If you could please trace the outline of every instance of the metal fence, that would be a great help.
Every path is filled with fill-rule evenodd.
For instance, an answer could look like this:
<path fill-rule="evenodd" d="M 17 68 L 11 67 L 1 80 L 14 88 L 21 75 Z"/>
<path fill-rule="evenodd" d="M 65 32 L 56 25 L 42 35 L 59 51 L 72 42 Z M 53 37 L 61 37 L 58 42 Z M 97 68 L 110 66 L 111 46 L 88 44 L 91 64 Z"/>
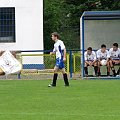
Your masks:
<path fill-rule="evenodd" d="M 11 79 L 23 79 L 28 80 L 26 79 L 38 80 L 42 79 L 43 80 L 48 79 L 52 79 L 53 73 L 53 69 L 55 65 L 56 59 L 55 55 L 50 55 L 49 52 L 51 51 L 43 51 L 39 50 L 37 51 L 21 51 L 17 53 L 16 57 L 21 63 L 23 67 L 20 73 L 18 73 L 6 76 L 0 76 L 0 79 L 6 79 L 4 78 Z M 81 76 L 82 72 L 81 69 L 82 69 L 81 58 L 82 57 L 81 52 L 80 50 L 68 50 L 67 53 L 67 59 L 65 63 L 65 68 L 68 75 L 70 79 L 79 79 L 83 78 Z M 102 66 L 104 67 L 101 67 L 101 73 L 104 74 L 106 73 L 106 66 Z M 89 74 L 93 75 L 93 68 L 89 68 Z M 59 72 L 59 77 L 57 78 L 61 79 L 63 77 L 60 71 Z M 29 59 L 32 59 L 33 64 L 29 64 Z M 115 66 L 117 67 L 117 71 L 119 66 Z M 39 63 L 42 62 L 42 65 Z M 26 61 L 26 57 L 28 57 L 27 59 Z M 37 64 L 35 63 L 38 62 Z"/>
<path fill-rule="evenodd" d="M 22 64 L 23 65 L 23 69 L 22 70 L 19 78 L 24 79 L 51 79 L 53 74 L 53 70 L 55 63 L 55 59 L 56 61 L 55 55 L 50 55 L 49 52 L 51 51 L 25 51 L 21 51 L 21 54 L 17 55 L 20 56 L 16 59 L 20 59 L 19 60 Z M 74 78 L 72 77 L 77 78 L 75 77 L 80 76 L 80 54 L 78 53 L 81 53 L 77 50 L 75 51 L 69 50 L 67 51 L 67 55 L 66 59 L 67 58 L 65 63 L 65 67 L 66 71 L 69 76 L 69 78 Z M 42 57 L 43 59 L 43 64 L 42 68 L 39 68 L 37 69 L 33 67 L 32 69 L 28 69 L 24 68 L 24 64 L 23 61 L 24 57 L 28 57 L 26 56 L 31 57 Z M 29 52 L 34 52 L 36 54 L 29 54 Z M 59 74 L 59 78 L 63 77 L 61 76 L 63 75 Z M 27 54 L 24 54 L 24 52 L 28 52 Z M 37 52 L 38 52 L 40 53 L 38 54 Z M 28 67 L 30 65 L 29 63 Z"/>
<path fill-rule="evenodd" d="M 21 78 L 25 78 L 23 79 L 28 78 L 31 76 L 33 77 L 34 76 L 34 78 L 32 78 L 33 79 L 35 78 L 36 79 L 50 79 L 53 73 L 53 69 L 55 64 L 55 59 L 56 61 L 55 55 L 45 54 L 24 54 L 22 55 L 21 53 L 21 57 L 22 61 L 24 58 L 22 58 L 27 56 L 31 57 L 35 57 L 33 56 L 42 57 L 43 59 L 43 67 L 38 69 L 34 68 L 35 69 L 25 69 L 23 68 L 21 72 Z M 65 63 L 65 68 L 67 73 L 69 74 L 69 54 L 67 54 L 67 59 Z M 23 65 L 23 62 L 22 63 Z"/>

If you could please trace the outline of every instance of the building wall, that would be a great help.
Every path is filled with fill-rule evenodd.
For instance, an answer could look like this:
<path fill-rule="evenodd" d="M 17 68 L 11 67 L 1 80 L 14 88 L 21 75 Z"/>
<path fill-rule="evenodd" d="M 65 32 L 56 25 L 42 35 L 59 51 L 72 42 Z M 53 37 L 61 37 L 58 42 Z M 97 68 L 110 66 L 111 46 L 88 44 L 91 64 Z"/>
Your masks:
<path fill-rule="evenodd" d="M 0 49 L 3 50 L 43 50 L 43 0 L 0 0 L 0 7 L 15 7 L 16 31 L 16 42 L 14 43 L 0 43 Z M 35 63 L 35 65 L 39 65 L 43 64 L 43 57 L 23 57 L 23 64 L 25 64 L 25 66 L 29 66 L 29 69 L 31 64 L 33 68 Z M 32 54 L 34 54 L 33 52 Z"/>
<path fill-rule="evenodd" d="M 0 7 L 15 7 L 16 26 L 16 43 L 0 43 L 0 47 L 1 49 L 18 50 L 43 50 L 43 1 L 41 0 L 0 0 Z"/>

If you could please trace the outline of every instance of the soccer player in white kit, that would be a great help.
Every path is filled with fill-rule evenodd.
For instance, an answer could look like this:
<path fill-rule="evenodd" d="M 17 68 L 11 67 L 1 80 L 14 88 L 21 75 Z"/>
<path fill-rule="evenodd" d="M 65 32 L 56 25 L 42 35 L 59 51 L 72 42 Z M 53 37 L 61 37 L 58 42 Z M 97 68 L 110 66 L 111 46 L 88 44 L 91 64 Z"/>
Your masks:
<path fill-rule="evenodd" d="M 56 84 L 58 73 L 57 73 L 59 69 L 60 69 L 63 75 L 64 80 L 65 84 L 65 86 L 69 86 L 68 78 L 66 73 L 64 63 L 66 60 L 66 49 L 64 44 L 63 41 L 59 40 L 59 34 L 56 32 L 55 32 L 50 35 L 53 37 L 51 37 L 54 42 L 55 42 L 53 52 L 49 53 L 52 55 L 52 54 L 56 54 L 56 64 L 54 68 L 53 82 L 47 86 L 49 87 L 53 87 L 51 86 L 55 87 L 56 85 Z"/>
<path fill-rule="evenodd" d="M 106 60 L 107 72 L 107 76 L 111 75 L 110 74 L 110 70 L 109 59 L 110 57 L 109 52 L 110 51 L 106 50 L 106 45 L 102 44 L 101 46 L 101 50 L 100 48 L 96 53 L 97 54 L 98 66 L 98 76 L 102 75 L 101 74 L 100 69 L 101 64 L 102 65 L 101 61 L 104 60 Z"/>
<path fill-rule="evenodd" d="M 114 67 L 114 65 L 120 65 L 120 48 L 118 48 L 118 43 L 114 43 L 112 48 L 109 50 L 110 58 L 110 66 L 113 72 L 113 76 L 117 76 L 115 75 L 119 74 L 120 70 L 120 67 L 117 72 L 117 74 Z"/>
<path fill-rule="evenodd" d="M 95 75 L 96 77 L 97 75 L 97 69 L 98 71 L 97 67 L 97 63 L 96 59 L 97 61 L 96 57 L 96 53 L 94 51 L 93 52 L 91 47 L 90 47 L 88 47 L 86 53 L 85 51 L 84 56 L 85 62 L 84 63 L 85 77 L 89 76 L 88 75 L 88 66 L 93 67 L 94 67 Z"/>

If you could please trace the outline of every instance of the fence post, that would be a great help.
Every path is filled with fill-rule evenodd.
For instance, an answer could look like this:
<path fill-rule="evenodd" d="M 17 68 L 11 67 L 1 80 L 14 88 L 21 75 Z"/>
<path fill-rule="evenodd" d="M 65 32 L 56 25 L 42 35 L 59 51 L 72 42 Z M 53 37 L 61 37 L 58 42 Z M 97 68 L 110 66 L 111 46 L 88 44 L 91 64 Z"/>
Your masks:
<path fill-rule="evenodd" d="M 19 72 L 18 75 L 18 79 L 21 79 L 21 72 Z"/>
<path fill-rule="evenodd" d="M 73 70 L 72 65 L 72 51 L 70 49 L 70 79 L 72 79 L 72 73 L 73 71 L 72 68 Z"/>
<path fill-rule="evenodd" d="M 70 59 L 69 54 L 67 54 L 67 73 L 70 73 L 70 63 L 69 65 L 70 62 L 69 57 Z"/>

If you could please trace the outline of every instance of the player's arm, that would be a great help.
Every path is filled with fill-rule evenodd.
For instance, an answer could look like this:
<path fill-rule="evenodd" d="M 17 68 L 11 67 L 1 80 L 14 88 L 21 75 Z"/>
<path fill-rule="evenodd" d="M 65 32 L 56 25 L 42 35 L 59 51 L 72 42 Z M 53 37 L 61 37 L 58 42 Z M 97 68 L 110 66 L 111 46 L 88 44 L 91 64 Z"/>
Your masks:
<path fill-rule="evenodd" d="M 120 53 L 119 55 L 119 65 L 120 63 Z"/>
<path fill-rule="evenodd" d="M 89 63 L 87 60 L 87 53 L 85 51 L 84 56 L 84 61 L 86 64 L 90 64 Z"/>
<path fill-rule="evenodd" d="M 55 54 L 55 52 L 50 52 L 50 56 L 51 55 Z"/>
<path fill-rule="evenodd" d="M 109 60 L 113 61 L 114 62 L 116 61 L 112 60 L 112 53 L 111 55 L 112 50 L 110 48 L 109 53 Z"/>
<path fill-rule="evenodd" d="M 110 59 L 110 54 L 108 50 L 107 53 L 107 63 Z"/>
<path fill-rule="evenodd" d="M 61 50 L 63 50 L 63 60 L 65 63 L 66 59 L 66 48 L 62 40 L 60 44 L 61 46 Z"/>
<path fill-rule="evenodd" d="M 98 50 L 96 53 L 96 57 L 99 63 L 101 61 L 100 58 L 100 54 Z"/>
<path fill-rule="evenodd" d="M 0 51 L 0 56 L 2 56 L 2 54 L 6 51 Z"/>
<path fill-rule="evenodd" d="M 93 60 L 92 64 L 96 63 L 97 59 L 96 58 L 96 53 L 94 51 L 94 62 Z"/>
<path fill-rule="evenodd" d="M 118 59 L 118 64 L 120 64 L 120 49 L 119 51 L 119 56 L 118 54 L 119 61 Z"/>
<path fill-rule="evenodd" d="M 50 55 L 52 55 L 56 53 L 55 47 L 51 53 L 50 51 Z"/>
<path fill-rule="evenodd" d="M 120 63 L 120 58 L 118 63 L 119 65 Z"/>
<path fill-rule="evenodd" d="M 63 61 L 66 61 L 66 48 L 64 48 L 64 52 Z"/>
<path fill-rule="evenodd" d="M 92 65 L 94 65 L 95 64 L 97 60 L 95 58 L 94 61 L 93 60 Z"/>
<path fill-rule="evenodd" d="M 86 60 L 85 62 L 86 64 L 90 64 L 91 63 Z"/>

